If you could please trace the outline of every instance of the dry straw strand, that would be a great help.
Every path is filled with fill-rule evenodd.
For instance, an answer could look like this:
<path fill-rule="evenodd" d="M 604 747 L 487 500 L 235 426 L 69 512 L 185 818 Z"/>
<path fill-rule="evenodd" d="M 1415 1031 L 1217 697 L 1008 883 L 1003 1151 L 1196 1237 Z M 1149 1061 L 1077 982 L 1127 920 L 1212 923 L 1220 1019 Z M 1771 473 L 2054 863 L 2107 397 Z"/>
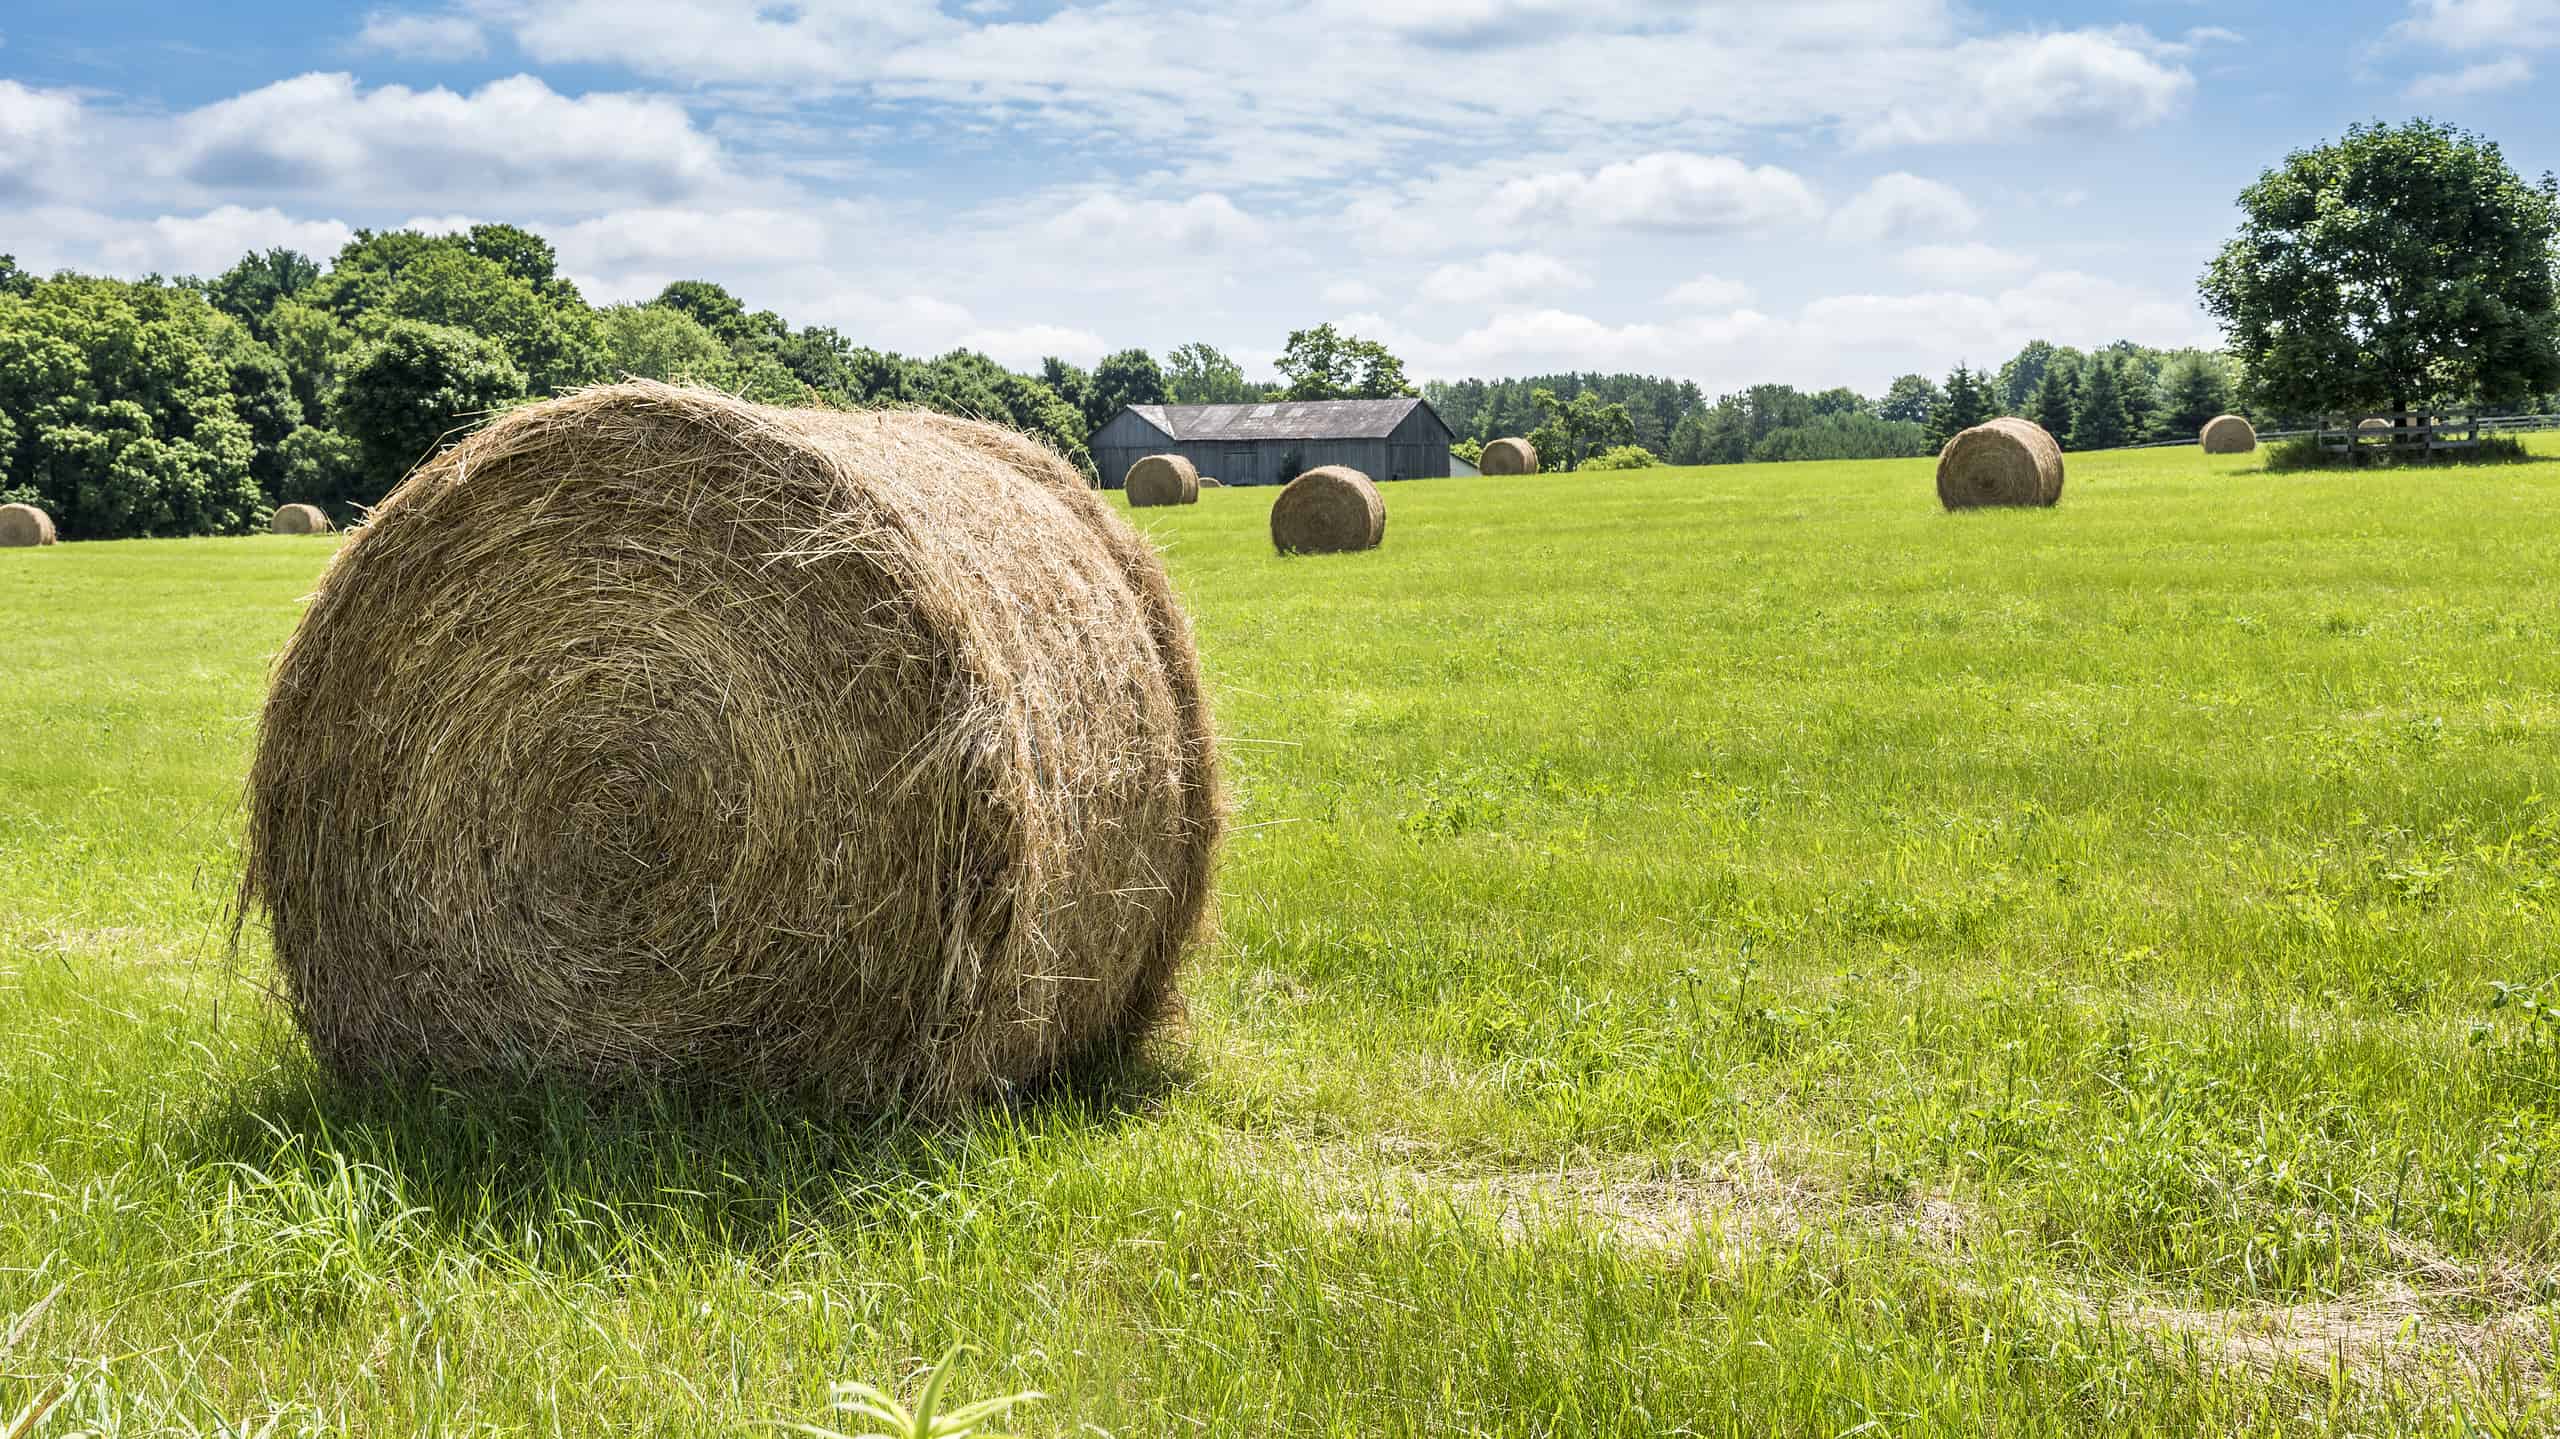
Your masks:
<path fill-rule="evenodd" d="M 1536 448 L 1525 439 L 1513 437 L 1493 440 L 1485 445 L 1479 459 L 1479 471 L 1485 475 L 1527 475 L 1539 472 L 1540 461 Z"/>
<path fill-rule="evenodd" d="M 1937 490 L 1942 503 L 1949 510 L 1991 506 L 2051 506 L 2058 502 L 2065 478 L 2061 448 L 2041 426 L 2016 417 L 2002 417 L 1963 431 L 1946 442 L 1937 467 Z"/>
<path fill-rule="evenodd" d="M 0 547 L 34 547 L 57 543 L 58 536 L 55 524 L 47 512 L 37 506 L 21 503 L 0 504 Z"/>
<path fill-rule="evenodd" d="M 1202 481 L 1193 462 L 1177 453 L 1146 456 L 1131 464 L 1124 478 L 1124 487 L 1128 503 L 1134 508 L 1197 503 Z"/>
<path fill-rule="evenodd" d="M 2203 451 L 2208 454 L 2242 454 L 2254 451 L 2258 442 L 2254 428 L 2248 420 L 2236 415 L 2224 414 L 2206 423 L 2199 435 Z"/>
<path fill-rule="evenodd" d="M 305 503 L 291 503 L 277 507 L 272 517 L 271 530 L 275 534 L 292 535 L 324 534 L 331 532 L 333 527 L 325 512 L 317 506 Z"/>
<path fill-rule="evenodd" d="M 1052 452 L 1007 430 L 919 412 L 789 411 L 655 382 L 625 382 L 514 410 L 409 476 L 338 551 L 276 668 L 251 777 L 242 915 L 264 915 L 292 1009 L 322 1060 L 343 1075 L 702 1083 L 814 1094 L 855 1110 L 940 1109 L 999 1096 L 1140 1035 L 1167 1008 L 1180 955 L 1203 926 L 1223 813 L 1194 645 L 1153 550 Z"/>
<path fill-rule="evenodd" d="M 1274 545 L 1282 554 L 1325 554 L 1374 549 L 1382 543 L 1385 530 L 1385 507 L 1376 486 L 1366 474 L 1346 466 L 1323 466 L 1305 471 L 1285 487 L 1271 510 L 1270 529 Z"/>

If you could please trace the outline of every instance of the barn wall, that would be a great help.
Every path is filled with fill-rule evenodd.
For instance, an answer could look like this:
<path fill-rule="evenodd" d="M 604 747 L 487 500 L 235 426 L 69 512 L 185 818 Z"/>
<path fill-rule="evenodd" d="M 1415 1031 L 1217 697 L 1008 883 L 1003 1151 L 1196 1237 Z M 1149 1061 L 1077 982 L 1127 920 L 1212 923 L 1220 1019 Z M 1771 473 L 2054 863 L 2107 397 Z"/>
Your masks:
<path fill-rule="evenodd" d="M 1103 489 L 1123 488 L 1127 468 L 1150 454 L 1182 452 L 1162 431 L 1133 412 L 1124 410 L 1094 433 L 1089 442 Z"/>
<path fill-rule="evenodd" d="M 1382 470 L 1374 473 L 1376 478 L 1450 478 L 1452 433 L 1428 403 L 1416 406 L 1387 438 Z"/>

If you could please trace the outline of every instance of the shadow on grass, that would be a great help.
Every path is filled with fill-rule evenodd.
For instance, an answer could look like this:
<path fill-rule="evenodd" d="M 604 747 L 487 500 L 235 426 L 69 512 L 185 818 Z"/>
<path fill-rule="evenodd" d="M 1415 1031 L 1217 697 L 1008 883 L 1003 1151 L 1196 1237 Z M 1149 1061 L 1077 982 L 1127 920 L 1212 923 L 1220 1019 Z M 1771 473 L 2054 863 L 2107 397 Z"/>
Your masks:
<path fill-rule="evenodd" d="M 865 1118 L 803 1098 L 667 1088 L 595 1093 L 554 1081 L 468 1087 L 341 1083 L 299 1058 L 176 1124 L 171 1143 L 181 1158 L 234 1167 L 252 1189 L 348 1190 L 350 1173 L 381 1179 L 382 1203 L 447 1236 L 553 1249 L 563 1228 L 611 1226 L 619 1244 L 653 1235 L 674 1247 L 720 1246 L 749 1252 L 779 1246 L 814 1226 L 855 1229 L 911 1221 L 951 1192 L 1025 1161 L 1057 1162 L 1068 1151 L 1118 1134 L 1154 1116 L 1186 1076 L 1148 1045 L 1135 1054 L 1088 1064 L 1010 1101 L 942 1119 Z"/>

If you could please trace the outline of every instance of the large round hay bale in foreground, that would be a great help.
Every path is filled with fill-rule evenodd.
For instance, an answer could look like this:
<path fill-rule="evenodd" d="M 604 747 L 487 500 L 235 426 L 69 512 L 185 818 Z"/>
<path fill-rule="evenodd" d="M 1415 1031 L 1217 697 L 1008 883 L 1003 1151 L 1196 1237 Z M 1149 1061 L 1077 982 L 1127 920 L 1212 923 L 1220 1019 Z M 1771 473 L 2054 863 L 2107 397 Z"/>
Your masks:
<path fill-rule="evenodd" d="M 1382 543 L 1385 527 L 1385 505 L 1375 485 L 1366 474 L 1346 466 L 1325 466 L 1305 471 L 1287 485 L 1275 501 L 1269 518 L 1273 544 L 1282 554 L 1324 554 L 1374 549 Z"/>
<path fill-rule="evenodd" d="M 0 547 L 34 547 L 57 543 L 57 530 L 49 514 L 37 506 L 21 503 L 0 504 Z"/>
<path fill-rule="evenodd" d="M 1992 506 L 2051 506 L 2057 502 L 2063 487 L 2064 471 L 2061 448 L 2041 426 L 2019 418 L 2005 416 L 1965 430 L 1950 439 L 1942 450 L 1937 469 L 1937 490 L 1943 505 L 1950 510 Z"/>
<path fill-rule="evenodd" d="M 516 409 L 409 476 L 339 550 L 275 671 L 250 781 L 243 912 L 264 912 L 290 1004 L 321 1060 L 344 1076 L 735 1085 L 815 1097 L 856 1110 L 937 1109 L 1005 1094 L 1139 1035 L 1166 1008 L 1178 959 L 1202 922 L 1222 813 L 1193 641 L 1154 553 L 1056 454 L 1007 430 L 923 412 L 785 411 L 694 389 L 631 381 Z"/>
<path fill-rule="evenodd" d="M 1124 487 L 1128 503 L 1134 508 L 1197 503 L 1201 481 L 1196 468 L 1189 459 L 1174 453 L 1144 457 L 1132 464 L 1124 477 Z"/>
<path fill-rule="evenodd" d="M 271 529 L 274 534 L 301 535 L 330 533 L 333 528 L 325 512 L 315 505 L 304 503 L 292 503 L 278 507 L 272 516 Z"/>
<path fill-rule="evenodd" d="M 2239 454 L 2253 452 L 2258 443 L 2254 427 L 2243 417 L 2227 414 L 2216 417 L 2205 425 L 2199 435 L 2203 452 L 2210 454 Z"/>
<path fill-rule="evenodd" d="M 1537 451 L 1527 440 L 1519 438 L 1502 438 L 1486 443 L 1479 458 L 1478 469 L 1482 475 L 1524 475 L 1538 473 L 1540 462 Z"/>

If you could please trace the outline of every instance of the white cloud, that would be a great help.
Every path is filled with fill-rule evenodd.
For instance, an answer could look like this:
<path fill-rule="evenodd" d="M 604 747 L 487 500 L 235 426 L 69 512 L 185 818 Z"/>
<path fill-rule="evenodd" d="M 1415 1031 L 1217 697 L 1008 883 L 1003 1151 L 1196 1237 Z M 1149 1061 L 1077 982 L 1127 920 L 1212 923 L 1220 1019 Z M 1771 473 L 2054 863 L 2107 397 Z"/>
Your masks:
<path fill-rule="evenodd" d="M 2192 73 L 2163 59 L 2160 46 L 2139 30 L 2085 30 L 1992 37 L 1961 43 L 1931 63 L 1927 86 L 1912 94 L 1888 100 L 1876 113 L 1851 127 L 1852 142 L 1865 146 L 1976 141 L 2032 141 L 2067 132 L 2147 126 L 2166 119 L 2195 87 Z"/>
<path fill-rule="evenodd" d="M 1487 218 L 1565 219 L 1645 229 L 1697 232 L 1744 231 L 1811 222 L 1820 216 L 1823 205 L 1800 175 L 1772 165 L 1752 166 L 1732 156 L 1658 152 L 1589 172 L 1559 171 L 1516 179 L 1500 187 L 1486 208 Z"/>
<path fill-rule="evenodd" d="M 1963 235 L 1978 227 L 1980 215 L 1960 191 L 1945 183 L 1904 172 L 1894 172 L 1877 177 L 1834 215 L 1831 227 L 1840 238 L 1871 244 L 1882 244 L 1926 236 Z"/>
<path fill-rule="evenodd" d="M 392 204 L 460 203 L 549 213 L 616 201 L 663 202 L 716 189 L 730 180 L 721 148 L 695 127 L 684 107 L 663 99 L 601 92 L 568 98 L 528 74 L 499 80 L 470 93 L 389 85 L 365 91 L 347 74 L 311 73 L 260 88 L 179 116 L 168 166 L 179 176 L 218 194 L 323 193 L 340 202 L 374 200 Z"/>
<path fill-rule="evenodd" d="M 44 178 L 64 160 L 63 151 L 75 138 L 80 121 L 80 103 L 67 93 L 34 89 L 13 80 L 0 79 L 0 199 L 44 189 Z"/>
<path fill-rule="evenodd" d="M 2414 43 L 2457 52 L 2488 50 L 2546 48 L 2560 37 L 2560 0 L 2413 0 L 2409 16 L 2386 31 L 2386 44 Z"/>
<path fill-rule="evenodd" d="M 1344 308 L 1373 306 L 1383 298 L 1382 292 L 1375 286 L 1361 280 L 1336 280 L 1326 283 L 1318 295 L 1327 307 Z"/>
<path fill-rule="evenodd" d="M 2034 256 L 1977 242 L 1961 244 L 1912 246 L 1902 251 L 1893 259 L 1897 268 L 1924 280 L 1941 284 L 1956 284 L 2013 279 L 2036 269 Z"/>
<path fill-rule="evenodd" d="M 1033 324 L 1019 327 L 974 329 L 961 334 L 956 341 L 958 347 L 982 351 L 1007 367 L 1036 373 L 1043 358 L 1054 355 L 1079 364 L 1092 364 L 1111 349 L 1105 338 L 1086 330 L 1049 324 Z"/>
<path fill-rule="evenodd" d="M 755 0 L 501 0 L 483 7 L 486 13 L 512 27 L 518 46 L 541 61 L 612 64 L 692 82 L 842 83 L 874 76 L 887 58 L 909 45 L 949 40 L 969 28 L 920 0 L 810 0 L 786 7 Z"/>
<path fill-rule="evenodd" d="M 608 212 L 547 232 L 565 263 L 580 271 L 636 265 L 713 266 L 732 264 L 767 265 L 823 261 L 830 249 L 829 229 L 821 215 L 799 210 L 746 208 L 717 210 L 642 208 Z"/>
<path fill-rule="evenodd" d="M 2452 98 L 2503 91 L 2528 83 L 2533 77 L 2533 67 L 2524 57 L 2512 55 L 2498 60 L 2481 62 L 2450 71 L 2420 74 L 2406 87 L 2405 94 L 2412 99 Z"/>
<path fill-rule="evenodd" d="M 1262 238 L 1264 229 L 1223 194 L 1203 193 L 1178 202 L 1131 200 L 1114 193 L 1088 195 L 1038 225 L 1039 234 L 1053 244 L 1089 253 L 1123 256 L 1134 253 L 1216 254 L 1228 246 L 1253 244 Z"/>
<path fill-rule="evenodd" d="M 360 48 L 410 59 L 432 61 L 456 61 L 481 57 L 486 51 L 486 39 L 479 23 L 461 15 L 431 15 L 376 12 L 369 14 L 355 42 Z"/>
<path fill-rule="evenodd" d="M 1754 295 L 1754 288 L 1746 283 L 1709 274 L 1702 274 L 1675 287 L 1664 296 L 1664 303 L 1676 307 L 1705 310 L 1728 309 L 1748 304 Z"/>
<path fill-rule="evenodd" d="M 1548 296 L 1558 291 L 1589 289 L 1591 278 L 1554 256 L 1533 252 L 1495 251 L 1471 261 L 1443 265 L 1425 277 L 1419 289 L 1420 298 L 1431 303 L 1477 307 Z"/>
<path fill-rule="evenodd" d="M 272 208 L 251 209 L 228 204 L 198 214 L 124 218 L 68 206 L 44 207 L 0 225 L 0 229 L 23 229 L 37 244 L 18 247 L 18 258 L 30 271 L 45 272 L 65 267 L 116 274 L 208 275 L 226 269 L 250 251 L 282 246 L 325 260 L 352 238 L 352 228 L 336 219 L 298 219 Z"/>

